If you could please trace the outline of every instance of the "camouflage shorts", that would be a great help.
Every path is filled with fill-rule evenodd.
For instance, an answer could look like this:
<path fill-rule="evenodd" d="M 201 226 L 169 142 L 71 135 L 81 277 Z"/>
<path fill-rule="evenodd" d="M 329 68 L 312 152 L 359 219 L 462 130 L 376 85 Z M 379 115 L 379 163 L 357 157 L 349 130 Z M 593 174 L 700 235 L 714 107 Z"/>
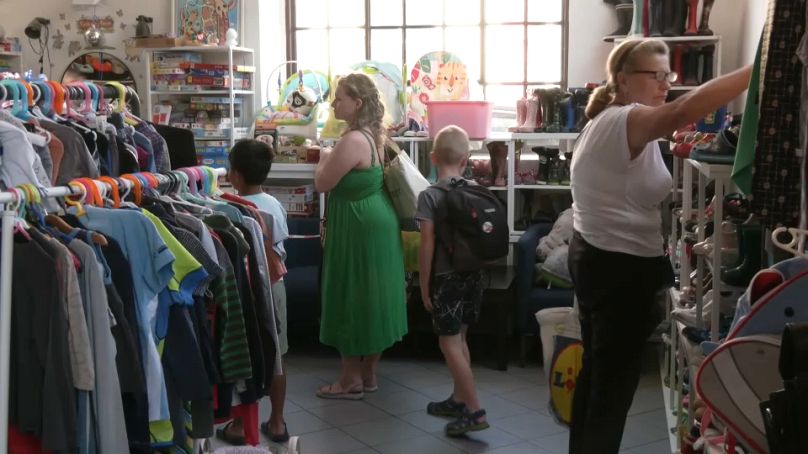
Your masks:
<path fill-rule="evenodd" d="M 479 271 L 467 273 L 451 273 L 434 276 L 432 284 L 432 320 L 434 331 L 438 336 L 459 334 L 462 325 L 478 322 L 483 293 L 482 273 Z"/>

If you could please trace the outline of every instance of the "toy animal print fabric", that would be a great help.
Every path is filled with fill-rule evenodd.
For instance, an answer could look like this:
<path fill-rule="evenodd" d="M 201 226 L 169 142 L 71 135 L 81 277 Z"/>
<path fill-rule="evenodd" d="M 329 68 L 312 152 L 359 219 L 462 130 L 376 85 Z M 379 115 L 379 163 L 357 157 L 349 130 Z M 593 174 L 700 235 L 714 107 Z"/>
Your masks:
<path fill-rule="evenodd" d="M 467 69 L 465 64 L 456 55 L 449 52 L 438 51 L 429 53 L 421 57 L 411 71 L 411 79 L 412 95 L 410 106 L 409 118 L 423 127 L 426 123 L 426 106 L 429 101 L 454 101 L 469 100 L 469 89 Z"/>

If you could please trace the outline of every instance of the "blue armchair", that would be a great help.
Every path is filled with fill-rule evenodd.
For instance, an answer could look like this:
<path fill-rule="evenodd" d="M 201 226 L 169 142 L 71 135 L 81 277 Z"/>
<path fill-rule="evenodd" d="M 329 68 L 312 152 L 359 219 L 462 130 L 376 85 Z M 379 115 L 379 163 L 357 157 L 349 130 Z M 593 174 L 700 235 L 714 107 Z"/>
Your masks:
<path fill-rule="evenodd" d="M 520 238 L 517 244 L 517 256 L 516 273 L 517 287 L 516 330 L 521 339 L 520 361 L 523 366 L 526 360 L 527 344 L 529 337 L 539 334 L 539 326 L 535 318 L 535 313 L 541 309 L 559 307 L 573 307 L 574 290 L 555 288 L 549 289 L 545 286 L 535 286 L 536 249 L 541 238 L 547 235 L 552 229 L 553 223 L 539 223 L 530 226 Z"/>
<path fill-rule="evenodd" d="M 289 218 L 287 222 L 290 235 L 301 235 L 314 236 L 310 238 L 288 238 L 284 243 L 287 254 L 286 266 L 287 274 L 284 279 L 287 296 L 287 320 L 290 327 L 294 325 L 318 325 L 320 314 L 319 272 L 322 254 L 319 236 L 319 218 Z"/>

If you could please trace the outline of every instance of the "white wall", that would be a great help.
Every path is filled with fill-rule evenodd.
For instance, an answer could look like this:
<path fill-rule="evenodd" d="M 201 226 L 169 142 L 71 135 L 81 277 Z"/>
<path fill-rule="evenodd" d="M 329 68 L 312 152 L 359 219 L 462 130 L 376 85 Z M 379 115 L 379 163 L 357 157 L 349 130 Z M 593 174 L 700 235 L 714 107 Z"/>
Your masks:
<path fill-rule="evenodd" d="M 739 62 L 741 65 L 753 63 L 757 47 L 766 17 L 767 13 L 768 1 L 758 0 L 742 0 L 741 3 L 745 3 L 744 14 L 741 24 L 746 32 L 743 34 L 740 45 L 740 53 Z"/>
<path fill-rule="evenodd" d="M 614 44 L 604 42 L 602 38 L 616 29 L 617 22 L 613 7 L 599 0 L 569 0 L 569 26 L 568 83 L 569 87 L 580 87 L 589 82 L 601 83 L 606 77 L 605 68 L 607 57 Z"/>

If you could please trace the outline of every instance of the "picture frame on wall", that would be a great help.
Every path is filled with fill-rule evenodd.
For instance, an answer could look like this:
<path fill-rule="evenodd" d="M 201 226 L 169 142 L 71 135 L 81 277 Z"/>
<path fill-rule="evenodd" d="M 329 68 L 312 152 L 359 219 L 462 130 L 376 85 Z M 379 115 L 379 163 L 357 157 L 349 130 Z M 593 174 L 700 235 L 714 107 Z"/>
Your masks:
<path fill-rule="evenodd" d="M 239 39 L 243 36 L 243 10 L 242 5 L 245 0 L 172 0 L 171 11 L 172 32 L 179 38 L 204 44 L 224 44 L 226 37 L 226 32 L 229 28 L 233 28 L 237 31 Z"/>

